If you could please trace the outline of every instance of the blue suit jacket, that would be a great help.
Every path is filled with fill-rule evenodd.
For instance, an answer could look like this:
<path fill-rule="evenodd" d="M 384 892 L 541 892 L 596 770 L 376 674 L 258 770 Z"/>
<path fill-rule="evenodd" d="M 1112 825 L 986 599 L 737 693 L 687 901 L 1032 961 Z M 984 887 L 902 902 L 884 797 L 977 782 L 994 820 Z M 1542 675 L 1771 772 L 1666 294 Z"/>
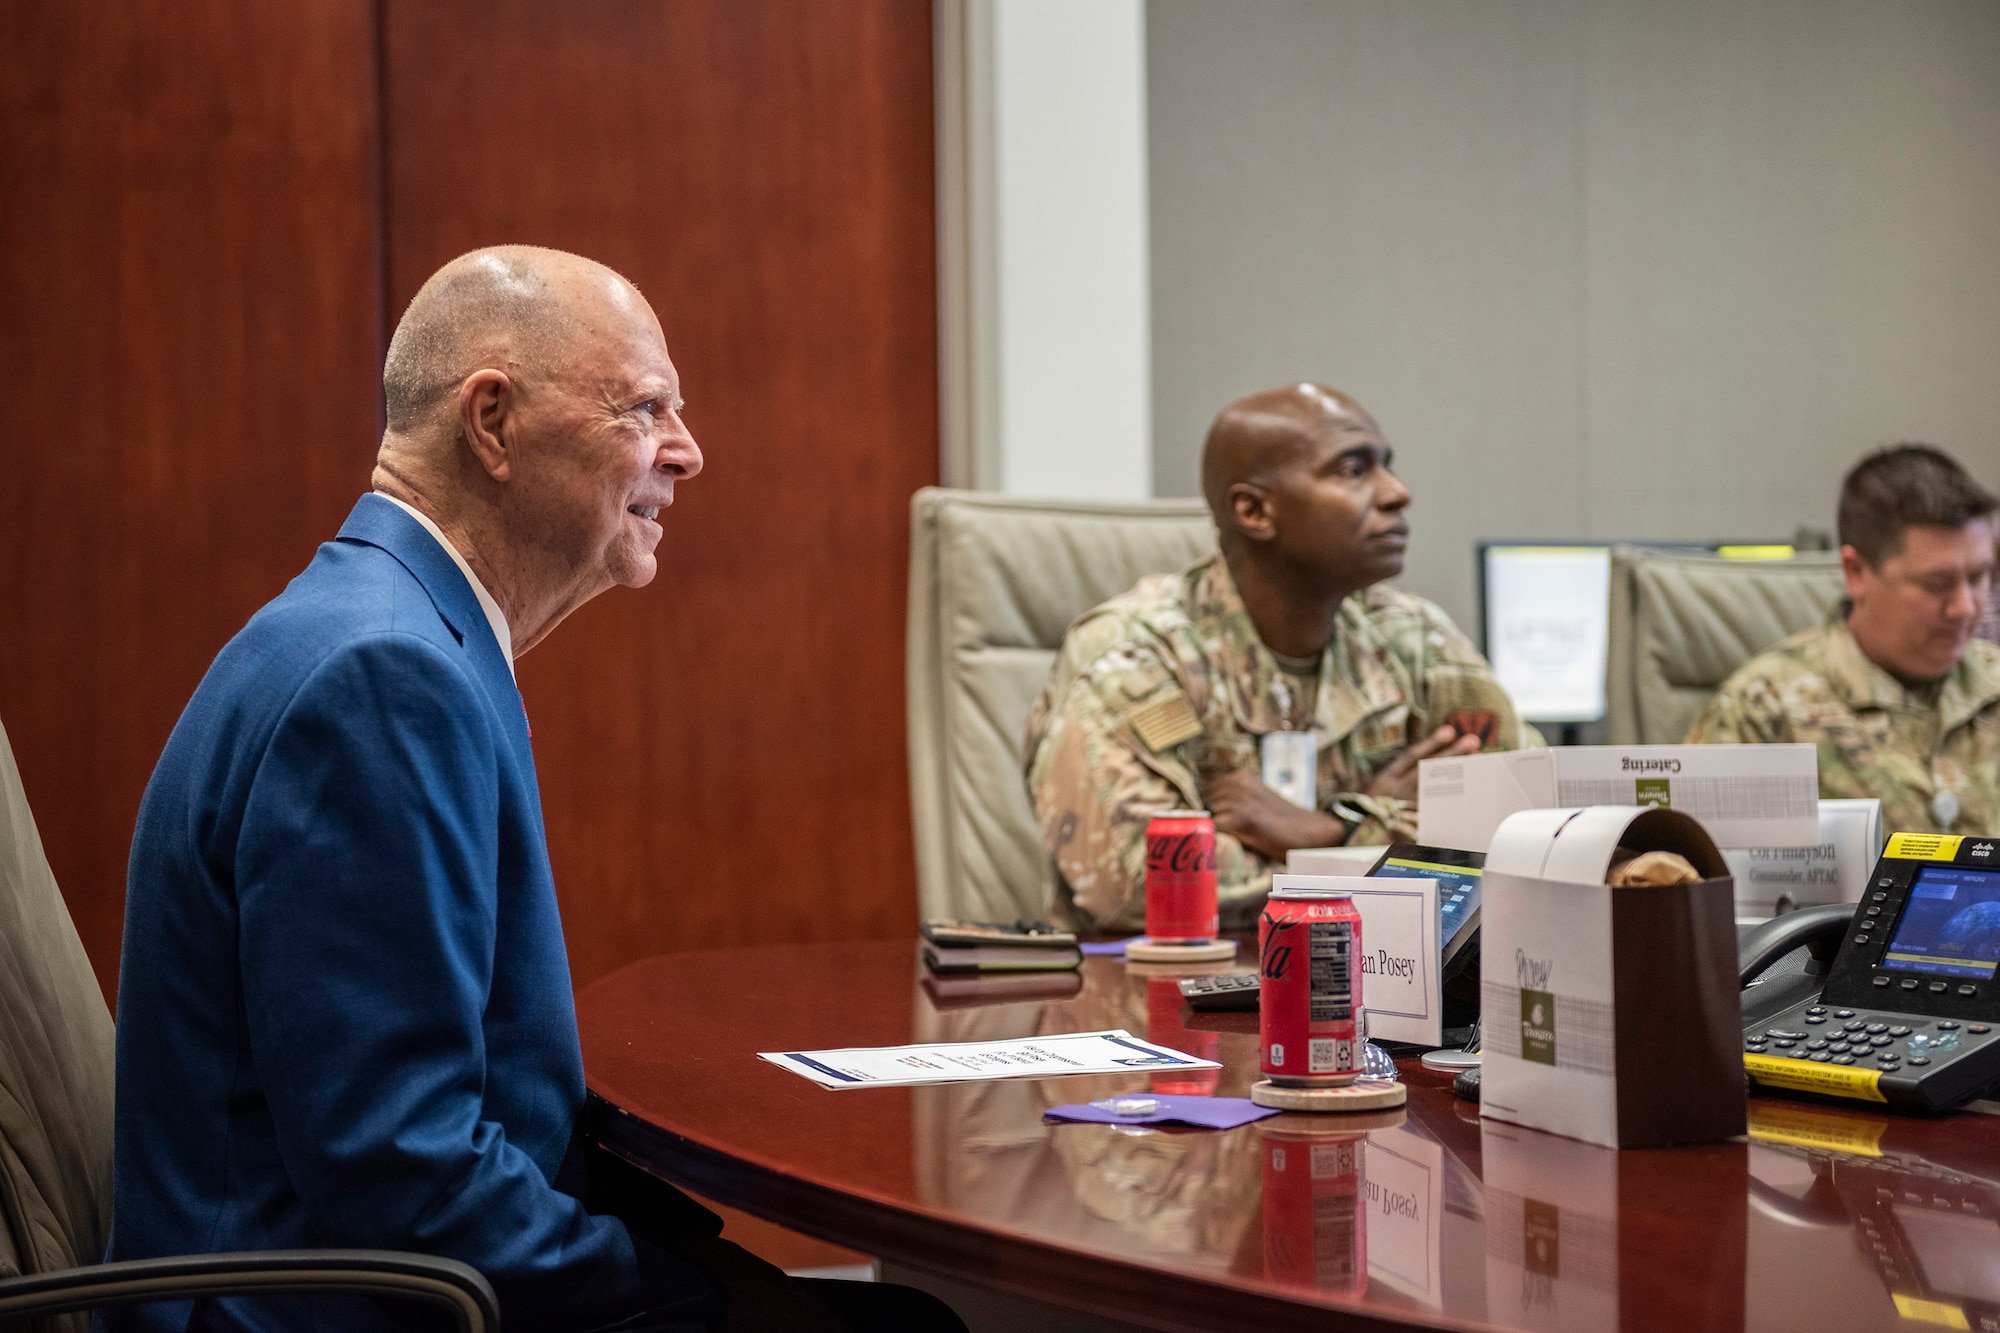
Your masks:
<path fill-rule="evenodd" d="M 466 579 L 432 536 L 390 501 L 363 496 L 336 539 L 222 650 L 175 728 L 144 796 L 132 850 L 118 1008 L 113 1259 L 306 1245 L 405 1248 L 463 1259 L 490 1277 L 511 1329 L 590 1328 L 654 1310 L 635 1326 L 701 1325 L 712 1312 L 714 1289 L 693 1267 L 634 1240 L 618 1219 L 589 1215 L 575 1195 L 575 1130 L 585 1091 L 571 990 L 523 706 L 505 659 Z M 390 1307 L 266 1301 L 152 1307 L 134 1317 L 145 1327 L 375 1327 L 402 1320 Z"/>

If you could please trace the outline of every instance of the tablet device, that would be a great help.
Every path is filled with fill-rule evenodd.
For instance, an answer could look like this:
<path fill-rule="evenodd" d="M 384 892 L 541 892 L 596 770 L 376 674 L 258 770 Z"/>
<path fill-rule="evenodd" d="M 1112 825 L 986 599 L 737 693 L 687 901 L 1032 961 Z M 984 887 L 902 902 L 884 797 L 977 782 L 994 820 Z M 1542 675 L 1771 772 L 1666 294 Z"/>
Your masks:
<path fill-rule="evenodd" d="M 1399 842 L 1387 848 L 1367 874 L 1374 877 L 1426 877 L 1439 881 L 1441 979 L 1447 982 L 1477 962 L 1476 940 L 1480 919 L 1480 887 L 1485 854 Z"/>

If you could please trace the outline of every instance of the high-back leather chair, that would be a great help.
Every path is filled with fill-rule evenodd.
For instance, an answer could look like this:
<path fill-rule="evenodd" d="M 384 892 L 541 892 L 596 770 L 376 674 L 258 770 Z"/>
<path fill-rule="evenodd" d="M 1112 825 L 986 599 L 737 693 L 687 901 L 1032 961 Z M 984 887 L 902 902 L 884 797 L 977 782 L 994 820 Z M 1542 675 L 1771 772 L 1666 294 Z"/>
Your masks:
<path fill-rule="evenodd" d="M 1618 546 L 1612 554 L 1607 663 L 1606 741 L 1610 744 L 1679 744 L 1716 689 L 1743 663 L 1793 633 L 1820 624 L 1845 593 L 1837 554 L 1813 552 L 1777 561 L 1738 560 L 1703 554 Z"/>
<path fill-rule="evenodd" d="M 84 1333 L 90 1307 L 155 1300 L 300 1291 L 343 1291 L 416 1300 L 443 1307 L 466 1333 L 498 1326 L 493 1290 L 479 1273 L 458 1261 L 390 1251 L 334 1250 L 217 1254 L 100 1264 L 111 1218 L 114 1048 L 112 1018 L 46 859 L 4 727 L 0 727 L 0 1326 L 32 1317 L 32 1329 Z"/>
<path fill-rule="evenodd" d="M 1025 723 L 1069 624 L 1084 612 L 1127 589 L 1145 574 L 1177 570 L 1215 549 L 1214 525 L 1199 500 L 1116 503 L 1027 499 L 929 487 L 913 496 L 907 697 L 912 809 L 922 915 L 999 921 L 1047 917 L 1053 902 L 1053 870 L 1040 839 L 1021 768 Z"/>

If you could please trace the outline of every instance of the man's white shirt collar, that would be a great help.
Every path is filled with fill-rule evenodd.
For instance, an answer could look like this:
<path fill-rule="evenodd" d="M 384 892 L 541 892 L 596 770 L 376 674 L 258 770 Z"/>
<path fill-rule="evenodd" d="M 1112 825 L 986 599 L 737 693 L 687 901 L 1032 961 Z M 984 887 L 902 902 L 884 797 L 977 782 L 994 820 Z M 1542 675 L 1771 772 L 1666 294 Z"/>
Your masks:
<path fill-rule="evenodd" d="M 398 498 L 376 491 L 377 495 L 395 504 L 415 519 L 440 545 L 466 578 L 482 609 L 510 670 L 510 674 L 514 672 L 511 629 L 499 605 L 465 559 L 430 517 Z"/>

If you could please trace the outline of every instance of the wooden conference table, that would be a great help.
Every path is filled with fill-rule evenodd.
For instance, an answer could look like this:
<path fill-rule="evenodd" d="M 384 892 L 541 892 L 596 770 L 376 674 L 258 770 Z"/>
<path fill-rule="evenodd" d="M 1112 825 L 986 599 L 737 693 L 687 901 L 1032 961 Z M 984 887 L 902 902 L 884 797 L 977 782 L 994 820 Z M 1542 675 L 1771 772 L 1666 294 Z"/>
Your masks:
<path fill-rule="evenodd" d="M 578 997 L 594 1132 L 608 1149 L 649 1174 L 790 1227 L 929 1273 L 1162 1329 L 1382 1328 L 1695 1330 L 2000 1328 L 2000 1118 L 1966 1113 L 1928 1121 L 1802 1101 L 1753 1098 L 1749 1140 L 1674 1149 L 1617 1152 L 1481 1119 L 1440 1077 L 1407 1063 L 1408 1108 L 1357 1123 L 1286 1114 L 1225 1132 L 1162 1132 L 1043 1121 L 1045 1108 L 1149 1088 L 1147 1074 L 830 1091 L 756 1058 L 757 1051 L 1012 1037 L 1117 1027 L 1224 1063 L 1218 1075 L 1160 1089 L 1244 1096 L 1256 1073 L 1255 1014 L 1196 1016 L 1182 1008 L 1172 973 L 1091 957 L 1073 996 L 942 1008 L 926 992 L 911 943 L 711 950 L 645 959 L 601 980 Z"/>

